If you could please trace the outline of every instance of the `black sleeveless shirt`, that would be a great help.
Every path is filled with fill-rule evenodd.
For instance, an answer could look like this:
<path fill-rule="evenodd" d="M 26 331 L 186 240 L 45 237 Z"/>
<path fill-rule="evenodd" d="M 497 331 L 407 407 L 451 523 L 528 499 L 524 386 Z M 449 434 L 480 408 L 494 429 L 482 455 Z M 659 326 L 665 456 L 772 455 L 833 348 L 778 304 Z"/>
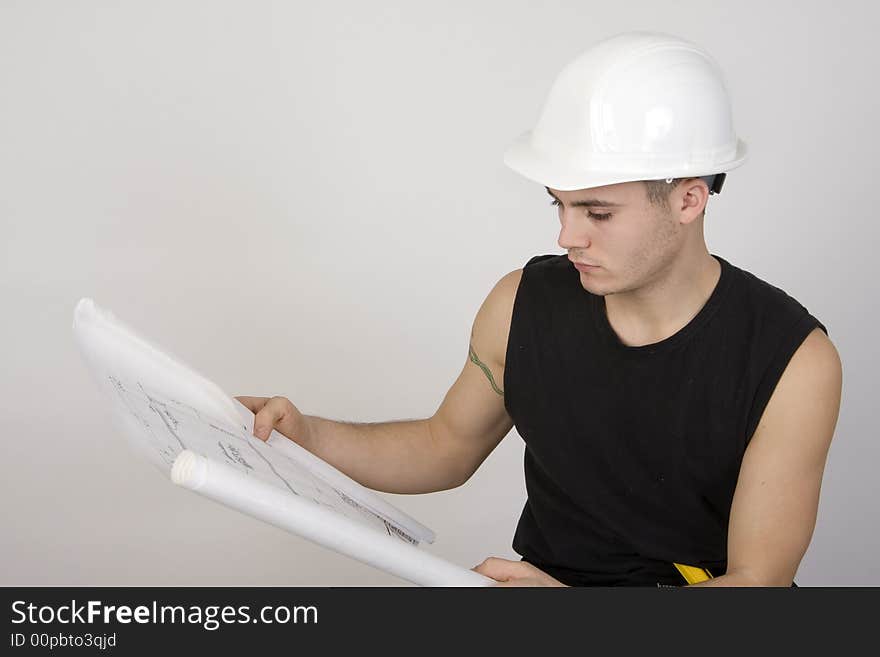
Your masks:
<path fill-rule="evenodd" d="M 774 388 L 794 352 L 815 327 L 826 328 L 790 295 L 715 255 L 722 268 L 716 287 L 695 317 L 674 335 L 654 344 L 630 347 L 622 343 L 607 320 L 604 297 L 589 293 L 580 285 L 580 274 L 564 255 L 542 255 L 531 258 L 524 268 L 514 304 L 504 369 L 504 404 L 525 444 L 524 466 L 527 498 L 511 547 L 523 558 L 568 585 L 630 585 L 683 584 L 673 562 L 708 568 L 715 577 L 726 572 L 728 519 L 742 457 Z"/>

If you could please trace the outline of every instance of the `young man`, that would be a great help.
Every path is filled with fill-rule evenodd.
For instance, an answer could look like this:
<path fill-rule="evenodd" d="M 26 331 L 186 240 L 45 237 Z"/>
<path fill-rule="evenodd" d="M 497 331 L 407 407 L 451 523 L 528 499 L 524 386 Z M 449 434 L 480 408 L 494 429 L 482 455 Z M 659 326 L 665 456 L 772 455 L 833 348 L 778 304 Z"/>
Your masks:
<path fill-rule="evenodd" d="M 556 78 L 536 128 L 515 141 L 504 158 L 508 166 L 544 186 L 559 211 L 559 244 L 567 254 L 537 256 L 496 283 L 475 316 L 466 365 L 431 419 L 352 425 L 304 415 L 286 398 L 238 398 L 256 413 L 255 434 L 264 439 L 273 427 L 369 488 L 394 493 L 424 493 L 457 487 L 467 480 L 514 425 L 524 440 L 527 499 L 512 544 L 522 561 L 489 558 L 474 569 L 507 585 L 682 585 L 791 585 L 815 524 L 822 475 L 840 404 L 841 362 L 824 326 L 791 296 L 708 251 L 702 229 L 709 195 L 720 191 L 727 172 L 745 162 L 745 144 L 734 135 L 728 98 L 716 63 L 695 45 L 663 34 L 630 33 L 602 41 L 569 64 Z"/>

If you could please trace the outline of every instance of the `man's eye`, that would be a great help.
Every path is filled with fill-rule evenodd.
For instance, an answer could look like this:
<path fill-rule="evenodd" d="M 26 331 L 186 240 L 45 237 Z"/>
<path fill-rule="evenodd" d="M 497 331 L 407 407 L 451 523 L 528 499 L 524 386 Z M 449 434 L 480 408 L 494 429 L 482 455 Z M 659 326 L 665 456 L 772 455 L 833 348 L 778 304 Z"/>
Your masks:
<path fill-rule="evenodd" d="M 603 213 L 599 214 L 591 212 L 587 212 L 588 216 L 598 221 L 606 221 L 610 219 L 613 213 Z M 560 203 L 558 199 L 554 199 L 551 203 L 551 206 L 559 207 Z"/>

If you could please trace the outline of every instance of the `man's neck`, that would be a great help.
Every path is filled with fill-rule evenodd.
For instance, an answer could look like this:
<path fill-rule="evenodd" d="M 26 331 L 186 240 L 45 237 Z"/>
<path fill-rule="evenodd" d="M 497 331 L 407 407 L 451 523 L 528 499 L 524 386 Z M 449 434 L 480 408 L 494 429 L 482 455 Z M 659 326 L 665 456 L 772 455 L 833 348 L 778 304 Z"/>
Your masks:
<path fill-rule="evenodd" d="M 609 323 L 623 343 L 630 346 L 640 346 L 659 342 L 673 335 L 686 326 L 699 312 L 713 292 L 719 280 L 721 268 L 720 263 L 707 251 L 690 260 L 678 259 L 667 269 L 658 273 L 654 280 L 637 290 L 604 296 Z"/>

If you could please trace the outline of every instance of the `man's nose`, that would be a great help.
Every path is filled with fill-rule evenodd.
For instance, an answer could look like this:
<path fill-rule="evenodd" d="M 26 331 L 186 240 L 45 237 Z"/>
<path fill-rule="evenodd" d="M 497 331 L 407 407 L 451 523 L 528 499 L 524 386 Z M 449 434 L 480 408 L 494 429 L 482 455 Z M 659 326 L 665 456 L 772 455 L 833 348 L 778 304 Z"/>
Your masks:
<path fill-rule="evenodd" d="M 562 248 L 567 250 L 574 248 L 586 248 L 591 245 L 590 226 L 586 220 L 576 218 L 571 216 L 567 216 L 563 213 L 561 219 L 561 227 L 558 239 L 558 245 Z"/>

